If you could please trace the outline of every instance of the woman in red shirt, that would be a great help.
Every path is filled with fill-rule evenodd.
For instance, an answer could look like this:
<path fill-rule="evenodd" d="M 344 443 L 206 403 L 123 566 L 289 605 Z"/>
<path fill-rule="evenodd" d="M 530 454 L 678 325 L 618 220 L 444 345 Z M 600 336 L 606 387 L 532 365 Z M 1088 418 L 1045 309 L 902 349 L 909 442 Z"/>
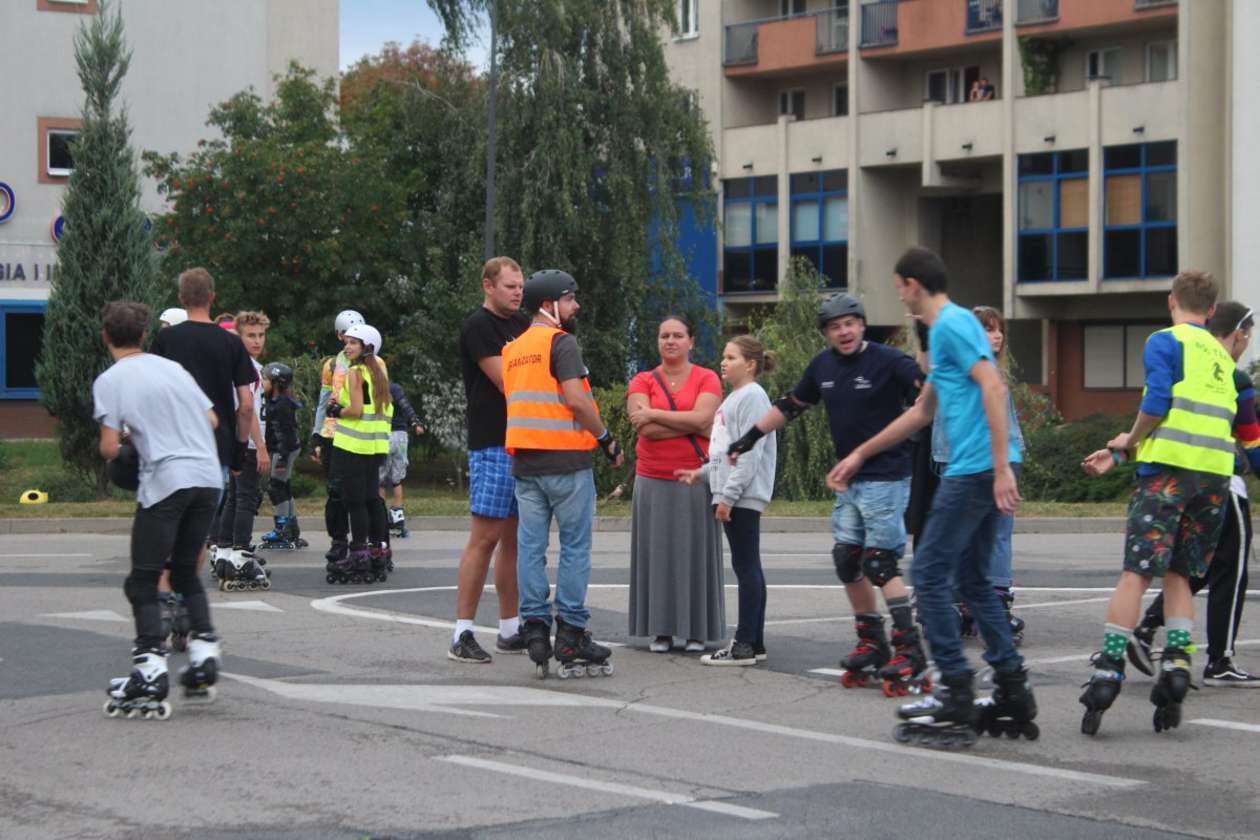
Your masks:
<path fill-rule="evenodd" d="M 719 523 L 713 518 L 710 492 L 706 484 L 685 485 L 674 477 L 676 469 L 695 469 L 707 461 L 708 436 L 721 396 L 720 380 L 713 371 L 690 363 L 694 340 L 690 324 L 680 316 L 668 316 L 659 326 L 658 345 L 662 365 L 637 375 L 628 386 L 627 401 L 630 419 L 637 432 L 635 481 L 632 525 L 629 635 L 653 638 L 650 650 L 667 653 L 676 637 L 686 640 L 686 651 L 703 651 L 706 642 L 720 642 L 725 636 L 723 573 Z"/>

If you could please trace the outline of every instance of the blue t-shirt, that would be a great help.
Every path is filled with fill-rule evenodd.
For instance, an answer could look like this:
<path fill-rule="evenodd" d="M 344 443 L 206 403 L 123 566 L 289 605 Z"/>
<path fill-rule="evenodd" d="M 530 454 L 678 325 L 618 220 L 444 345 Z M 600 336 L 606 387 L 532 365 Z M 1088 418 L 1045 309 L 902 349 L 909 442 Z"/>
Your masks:
<path fill-rule="evenodd" d="M 967 309 L 951 303 L 944 307 L 930 329 L 929 340 L 931 370 L 928 379 L 936 391 L 937 403 L 936 422 L 944 424 L 950 455 L 945 477 L 977 474 L 993 469 L 990 431 L 979 385 L 971 378 L 970 371 L 979 360 L 993 361 L 993 355 L 986 335 L 978 319 Z M 1009 460 L 1013 463 L 1020 462 L 1023 457 L 1013 438 L 1009 438 Z"/>
<path fill-rule="evenodd" d="M 792 395 L 800 402 L 811 405 L 822 401 L 826 409 L 837 458 L 842 459 L 901 415 L 915 398 L 924 374 L 913 359 L 895 348 L 869 340 L 862 351 L 846 356 L 829 347 L 811 361 Z M 911 471 L 911 444 L 907 441 L 874 456 L 865 462 L 855 480 L 888 481 L 909 478 Z"/>

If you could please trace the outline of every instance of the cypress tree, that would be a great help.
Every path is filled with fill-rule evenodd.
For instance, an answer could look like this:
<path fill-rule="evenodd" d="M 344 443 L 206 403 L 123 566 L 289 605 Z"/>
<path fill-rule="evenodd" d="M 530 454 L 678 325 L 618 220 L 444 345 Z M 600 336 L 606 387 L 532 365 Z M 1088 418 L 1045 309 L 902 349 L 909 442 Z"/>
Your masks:
<path fill-rule="evenodd" d="M 161 300 L 156 258 L 140 205 L 140 181 L 136 156 L 130 145 L 131 128 L 118 94 L 131 60 L 120 13 L 110 0 L 102 0 L 97 14 L 81 26 L 74 43 L 77 71 L 85 94 L 81 130 L 72 147 L 73 168 L 62 206 L 66 231 L 58 247 L 59 268 L 53 280 L 46 313 L 41 357 L 35 370 L 44 406 L 56 417 L 61 455 L 67 466 L 105 491 L 104 464 L 97 450 L 97 425 L 93 419 L 92 381 L 109 365 L 109 356 L 100 337 L 100 309 L 111 300 L 128 299 L 156 306 Z"/>

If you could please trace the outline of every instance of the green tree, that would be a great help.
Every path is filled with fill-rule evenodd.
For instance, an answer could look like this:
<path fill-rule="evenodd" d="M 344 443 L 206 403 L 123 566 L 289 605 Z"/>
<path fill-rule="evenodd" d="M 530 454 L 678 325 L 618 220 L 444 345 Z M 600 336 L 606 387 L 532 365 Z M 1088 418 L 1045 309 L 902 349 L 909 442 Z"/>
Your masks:
<path fill-rule="evenodd" d="M 62 206 L 67 229 L 58 247 L 59 271 L 53 281 L 46 314 L 41 357 L 35 370 L 44 405 L 58 420 L 57 432 L 63 460 L 77 473 L 94 481 L 101 492 L 105 489 L 104 464 L 97 450 L 97 426 L 93 418 L 92 381 L 109 365 L 109 356 L 100 338 L 99 313 L 104 303 L 121 298 L 157 305 L 161 299 L 156 258 L 139 203 L 141 186 L 126 113 L 117 98 L 131 59 L 120 14 L 109 0 L 103 0 L 98 13 L 80 27 L 74 41 L 76 68 L 85 94 L 81 130 L 73 146 L 74 166 Z"/>

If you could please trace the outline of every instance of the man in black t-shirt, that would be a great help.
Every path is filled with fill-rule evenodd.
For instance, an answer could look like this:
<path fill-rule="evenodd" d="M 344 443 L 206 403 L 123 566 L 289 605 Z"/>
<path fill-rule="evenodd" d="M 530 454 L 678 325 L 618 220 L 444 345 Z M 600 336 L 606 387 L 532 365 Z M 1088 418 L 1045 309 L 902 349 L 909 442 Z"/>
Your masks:
<path fill-rule="evenodd" d="M 255 417 L 251 387 L 257 376 L 241 338 L 218 326 L 211 320 L 210 309 L 215 298 L 213 277 L 203 268 L 192 268 L 179 276 L 179 299 L 187 314 L 187 321 L 158 331 L 150 352 L 180 363 L 191 375 L 211 402 L 219 421 L 214 435 L 225 487 L 229 470 L 239 471 L 246 451 L 248 438 Z M 206 559 L 204 550 L 198 561 L 200 569 Z M 224 501 L 220 493 L 219 506 Z"/>
<path fill-rule="evenodd" d="M 484 294 L 483 305 L 465 319 L 460 332 L 459 347 L 467 404 L 467 414 L 471 531 L 459 565 L 455 629 L 448 657 L 459 662 L 488 663 L 492 658 L 478 645 L 473 632 L 475 616 L 495 548 L 495 585 L 499 603 L 500 622 L 496 648 L 503 653 L 521 653 L 524 649 L 519 632 L 519 609 L 516 570 L 517 548 L 517 511 L 512 459 L 505 450 L 506 406 L 503 391 L 501 349 L 528 329 L 530 320 L 520 309 L 524 280 L 519 264 L 507 257 L 495 257 L 484 264 L 481 280 Z"/>
<path fill-rule="evenodd" d="M 846 491 L 837 492 L 832 518 L 833 562 L 854 610 L 858 639 L 855 649 L 842 660 L 844 686 L 862 685 L 874 675 L 885 681 L 885 693 L 905 694 L 911 682 L 921 682 L 927 662 L 898 564 L 907 543 L 904 516 L 909 497 L 912 462 L 910 444 L 901 444 L 869 459 Z M 841 460 L 903 413 L 914 400 L 925 376 L 915 361 L 897 349 L 865 339 L 866 319 L 863 303 L 848 294 L 837 294 L 821 302 L 817 324 L 831 345 L 812 360 L 792 393 L 779 399 L 751 431 L 729 448 L 734 457 L 749 450 L 759 437 L 783 426 L 810 406 L 821 401 L 826 409 L 837 460 Z M 874 587 L 881 587 L 893 620 L 895 656 L 891 657 Z"/>

